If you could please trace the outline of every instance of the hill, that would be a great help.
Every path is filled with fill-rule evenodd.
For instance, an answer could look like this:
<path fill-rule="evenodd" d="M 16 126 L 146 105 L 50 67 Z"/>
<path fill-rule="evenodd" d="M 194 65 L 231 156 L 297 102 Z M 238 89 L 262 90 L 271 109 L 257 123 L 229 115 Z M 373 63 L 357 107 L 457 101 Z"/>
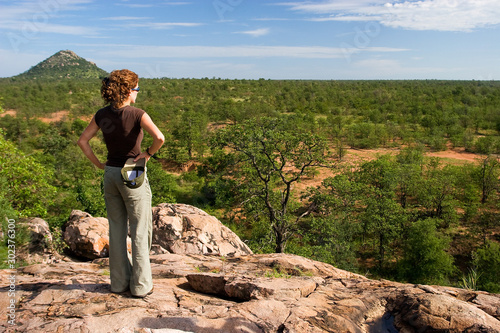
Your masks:
<path fill-rule="evenodd" d="M 69 50 L 62 50 L 36 65 L 25 72 L 13 77 L 15 79 L 63 79 L 70 78 L 74 79 L 89 78 L 101 78 L 107 75 L 108 73 L 98 67 L 95 63 L 88 61 Z"/>

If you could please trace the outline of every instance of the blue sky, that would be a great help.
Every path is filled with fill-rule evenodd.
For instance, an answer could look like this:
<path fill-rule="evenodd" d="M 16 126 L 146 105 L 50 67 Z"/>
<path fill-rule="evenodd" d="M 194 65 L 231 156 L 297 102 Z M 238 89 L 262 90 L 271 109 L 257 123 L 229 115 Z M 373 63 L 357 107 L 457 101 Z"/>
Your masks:
<path fill-rule="evenodd" d="M 107 71 L 124 68 L 132 69 L 142 77 L 257 79 L 430 79 L 500 80 L 500 0 L 431 0 L 409 1 L 379 0 L 291 1 L 231 0 L 112 1 L 84 0 L 28 0 L 14 1 L 0 0 L 0 78 L 20 74 L 58 51 L 69 49 Z"/>

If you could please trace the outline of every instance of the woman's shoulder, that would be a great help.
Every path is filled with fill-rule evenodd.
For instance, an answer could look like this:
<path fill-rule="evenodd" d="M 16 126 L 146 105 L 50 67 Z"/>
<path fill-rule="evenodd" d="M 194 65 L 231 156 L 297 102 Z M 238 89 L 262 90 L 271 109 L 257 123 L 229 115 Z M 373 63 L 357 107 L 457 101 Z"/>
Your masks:
<path fill-rule="evenodd" d="M 144 110 L 131 105 L 130 105 L 127 107 L 131 110 L 134 110 L 136 112 L 145 112 Z"/>
<path fill-rule="evenodd" d="M 111 109 L 109 105 L 107 106 L 106 106 L 100 109 L 95 113 L 95 117 L 97 118 L 102 116 L 109 112 L 110 112 Z"/>
<path fill-rule="evenodd" d="M 139 108 L 132 106 L 128 105 L 130 106 L 126 106 L 128 112 L 132 112 L 133 113 L 142 115 L 142 114 L 146 113 L 145 111 Z"/>
<path fill-rule="evenodd" d="M 137 123 L 140 123 L 144 114 L 146 113 L 145 111 L 139 108 L 135 107 L 128 105 L 130 106 L 126 106 L 124 110 L 125 117 L 129 119 L 135 119 L 133 120 Z"/>
<path fill-rule="evenodd" d="M 132 106 L 127 106 L 127 114 L 133 118 L 136 119 L 137 122 L 140 122 L 142 118 L 143 115 L 147 113 L 143 110 L 139 108 Z"/>

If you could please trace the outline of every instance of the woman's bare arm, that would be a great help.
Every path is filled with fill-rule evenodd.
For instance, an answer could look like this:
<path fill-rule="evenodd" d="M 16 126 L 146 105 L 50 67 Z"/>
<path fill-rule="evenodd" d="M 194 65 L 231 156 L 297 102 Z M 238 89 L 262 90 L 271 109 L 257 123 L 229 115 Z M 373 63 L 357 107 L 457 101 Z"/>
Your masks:
<path fill-rule="evenodd" d="M 143 152 L 135 158 L 136 161 L 141 158 L 146 158 L 146 162 L 150 157 L 149 153 L 152 155 L 157 152 L 164 143 L 165 139 L 163 134 L 154 123 L 148 114 L 144 113 L 141 119 L 141 126 L 146 132 L 152 136 L 153 140 L 153 144 L 149 147 L 148 146 L 149 154 L 145 151 Z"/>
<path fill-rule="evenodd" d="M 100 169 L 104 169 L 106 163 L 101 163 L 97 157 L 94 153 L 89 143 L 89 142 L 98 132 L 99 128 L 95 121 L 94 116 L 91 121 L 87 127 L 83 132 L 77 142 L 78 145 L 89 160 Z"/>

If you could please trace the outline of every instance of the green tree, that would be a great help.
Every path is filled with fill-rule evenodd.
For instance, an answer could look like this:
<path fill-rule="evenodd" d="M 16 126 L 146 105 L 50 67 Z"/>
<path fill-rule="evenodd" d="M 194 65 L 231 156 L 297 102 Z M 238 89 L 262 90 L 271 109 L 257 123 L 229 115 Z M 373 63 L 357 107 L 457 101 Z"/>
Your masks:
<path fill-rule="evenodd" d="M 397 244 L 402 234 L 403 227 L 407 218 L 403 209 L 394 199 L 392 194 L 372 187 L 369 192 L 365 193 L 367 197 L 365 201 L 366 208 L 361 216 L 361 220 L 363 224 L 364 235 L 374 240 L 378 250 L 377 253 L 378 269 L 382 270 L 387 261 L 387 254 L 389 250 L 395 251 L 393 244 Z"/>
<path fill-rule="evenodd" d="M 14 117 L 10 115 L 6 115 L 0 119 L 3 134 L 5 137 L 7 139 L 18 144 L 21 144 L 24 138 L 27 137 L 28 123 L 26 120 L 21 117 Z"/>
<path fill-rule="evenodd" d="M 455 182 L 456 190 L 457 188 L 455 197 L 457 202 L 457 209 L 463 209 L 462 219 L 464 223 L 467 222 L 473 221 L 479 212 L 480 202 L 480 188 L 478 178 L 478 171 L 479 167 L 474 163 L 461 165 L 459 172 L 456 173 Z"/>
<path fill-rule="evenodd" d="M 490 196 L 498 187 L 498 180 L 499 176 L 500 164 L 495 156 L 489 156 L 484 159 L 481 165 L 479 174 L 479 178 L 481 190 L 481 204 L 485 204 L 488 200 Z"/>
<path fill-rule="evenodd" d="M 338 268 L 350 271 L 356 271 L 358 267 L 356 256 L 356 244 L 355 240 L 358 233 L 358 223 L 353 224 L 349 217 L 343 214 L 335 216 L 315 216 L 312 218 L 304 221 L 303 225 L 300 229 L 301 240 L 303 244 L 300 249 L 296 249 L 297 254 L 301 255 L 323 262 L 331 264 Z"/>
<path fill-rule="evenodd" d="M 345 157 L 346 153 L 345 145 L 346 125 L 346 117 L 330 114 L 327 118 L 324 125 L 327 129 L 328 134 L 335 145 L 335 149 L 336 153 L 338 159 L 341 160 Z"/>
<path fill-rule="evenodd" d="M 498 213 L 498 206 L 492 209 L 487 209 L 481 212 L 479 216 L 477 224 L 472 228 L 472 232 L 477 232 L 481 237 L 483 241 L 483 244 L 486 244 L 489 236 L 492 235 L 496 227 L 500 226 L 500 213 Z"/>
<path fill-rule="evenodd" d="M 45 154 L 49 154 L 54 156 L 64 150 L 70 143 L 66 138 L 60 135 L 58 131 L 54 128 L 50 128 L 45 134 L 40 137 L 39 142 L 40 146 L 42 147 Z"/>
<path fill-rule="evenodd" d="M 396 203 L 396 165 L 390 155 L 382 155 L 375 160 L 363 163 L 357 173 L 357 180 L 365 185 L 363 191 L 364 198 L 361 204 L 364 210 L 360 217 L 363 227 L 363 240 L 366 245 L 372 238 L 377 245 L 379 269 L 381 269 L 385 261 L 385 255 L 389 245 L 398 234 L 399 223 L 402 222 L 402 207 Z"/>
<path fill-rule="evenodd" d="M 348 126 L 347 136 L 348 143 L 351 147 L 356 148 L 363 149 L 367 149 L 379 147 L 386 139 L 386 134 L 382 129 L 381 131 L 381 126 L 377 126 L 377 125 L 370 122 L 361 122 L 357 123 L 354 123 Z"/>
<path fill-rule="evenodd" d="M 181 141 L 171 139 L 173 140 L 168 140 L 169 137 L 172 138 L 172 134 L 166 133 L 166 141 L 167 143 L 164 148 L 162 146 L 161 152 L 158 153 L 158 156 L 174 163 L 181 167 L 187 163 L 190 159 L 188 151 Z"/>
<path fill-rule="evenodd" d="M 449 225 L 457 221 L 457 214 L 456 207 L 458 207 L 456 198 L 457 194 L 457 189 L 456 184 L 458 179 L 458 175 L 462 173 L 462 168 L 457 166 L 449 165 L 442 166 L 438 159 L 432 157 L 430 161 L 426 166 L 426 170 L 423 175 L 425 179 L 417 194 L 417 201 L 425 210 L 424 215 L 437 218 L 443 220 L 445 224 Z"/>
<path fill-rule="evenodd" d="M 302 130 L 299 121 L 288 116 L 277 118 L 250 119 L 240 124 L 230 126 L 217 132 L 212 143 L 214 149 L 228 149 L 227 153 L 219 155 L 236 162 L 227 171 L 226 177 L 231 177 L 239 180 L 240 186 L 239 192 L 245 207 L 251 210 L 262 210 L 266 212 L 267 220 L 274 236 L 275 246 L 275 252 L 280 253 L 285 251 L 287 241 L 293 235 L 297 223 L 302 217 L 308 214 L 310 210 L 296 216 L 290 209 L 294 205 L 293 186 L 304 177 L 311 174 L 315 167 L 324 163 L 327 151 L 326 141 L 318 136 Z"/>
<path fill-rule="evenodd" d="M 348 171 L 336 176 L 325 179 L 320 188 L 311 189 L 305 197 L 315 205 L 315 217 L 303 224 L 300 232 L 310 253 L 308 256 L 346 270 L 353 270 L 357 269 L 355 239 L 360 233 L 360 226 L 358 222 L 363 191 L 363 185 L 352 180 L 352 174 Z"/>
<path fill-rule="evenodd" d="M 53 172 L 49 170 L 39 163 L 31 156 L 27 156 L 16 148 L 12 143 L 6 140 L 0 131 L 0 179 L 4 180 L 2 188 L 0 193 L 3 198 L 8 198 L 11 208 L 21 217 L 44 217 L 47 213 L 47 208 L 53 204 L 56 190 L 51 184 L 54 177 Z"/>
<path fill-rule="evenodd" d="M 152 205 L 155 206 L 161 203 L 176 203 L 175 194 L 178 186 L 177 185 L 174 176 L 166 173 L 162 168 L 160 162 L 153 158 L 148 161 L 147 168 L 148 178 L 153 196 L 153 200 Z"/>
<path fill-rule="evenodd" d="M 417 192 L 418 187 L 422 184 L 423 150 L 421 147 L 404 148 L 396 157 L 396 193 L 402 208 L 406 208 L 410 199 L 414 197 Z"/>
<path fill-rule="evenodd" d="M 96 186 L 88 181 L 86 182 L 78 182 L 75 189 L 77 195 L 76 200 L 83 206 L 83 210 L 94 216 L 104 217 L 107 215 L 105 205 L 103 194 L 103 184 L 101 180 L 100 186 Z"/>
<path fill-rule="evenodd" d="M 187 152 L 189 159 L 192 159 L 194 152 L 198 153 L 198 156 L 203 156 L 204 150 L 206 147 L 206 139 L 207 117 L 203 112 L 198 112 L 194 110 L 188 109 L 186 110 L 180 110 L 178 122 L 172 132 L 174 137 Z"/>
<path fill-rule="evenodd" d="M 487 241 L 484 245 L 477 250 L 473 255 L 473 263 L 477 270 L 479 275 L 478 288 L 494 293 L 500 293 L 500 245 L 492 241 Z"/>
<path fill-rule="evenodd" d="M 6 188 L 2 188 L 0 191 L 0 220 L 2 221 L 6 221 L 6 219 L 13 218 L 17 218 L 18 216 L 18 212 L 14 209 L 12 204 L 8 196 L 9 193 Z M 3 184 L 7 184 L 7 178 L 5 175 L 1 175 L 0 178 L 0 183 Z"/>
<path fill-rule="evenodd" d="M 453 263 L 453 257 L 446 252 L 450 243 L 450 239 L 438 232 L 437 226 L 441 221 L 431 218 L 421 220 L 417 220 L 409 229 L 404 246 L 404 251 L 403 258 L 399 264 L 400 278 L 413 283 L 418 283 L 429 284 L 436 283 L 440 284 L 445 283 L 455 270 Z"/>

